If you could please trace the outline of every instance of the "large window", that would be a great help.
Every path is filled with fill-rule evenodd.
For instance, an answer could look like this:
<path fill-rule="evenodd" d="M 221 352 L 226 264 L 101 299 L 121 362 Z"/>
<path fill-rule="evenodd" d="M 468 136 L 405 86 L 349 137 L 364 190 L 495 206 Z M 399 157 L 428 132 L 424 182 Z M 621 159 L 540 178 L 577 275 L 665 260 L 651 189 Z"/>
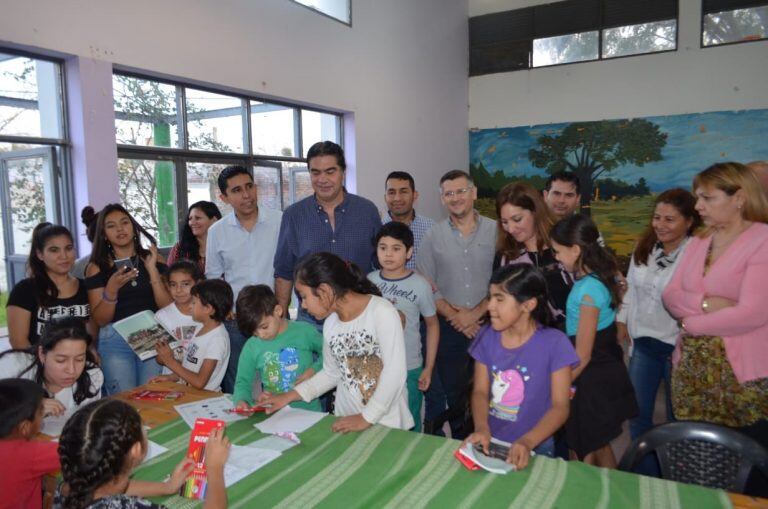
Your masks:
<path fill-rule="evenodd" d="M 157 237 L 161 247 L 168 247 L 177 241 L 179 223 L 184 221 L 188 206 L 200 200 L 214 201 L 225 215 L 232 210 L 219 199 L 217 176 L 226 165 L 239 164 L 251 169 L 258 188 L 258 198 L 260 206 L 281 209 L 312 193 L 303 156 L 312 144 L 323 139 L 342 143 L 341 116 L 335 113 L 304 108 L 297 105 L 281 104 L 256 98 L 161 81 L 141 76 L 116 73 L 113 79 L 121 197 L 124 204 L 142 225 Z"/>
<path fill-rule="evenodd" d="M 568 0 L 469 18 L 470 43 L 470 76 L 580 62 L 675 50 L 677 35 L 677 0 L 649 0 L 641 2 L 632 2 L 624 0 Z"/>
<path fill-rule="evenodd" d="M 73 219 L 61 211 L 70 209 L 64 201 L 69 199 L 69 193 L 62 192 L 68 187 L 65 151 L 67 143 L 62 85 L 62 70 L 60 62 L 0 50 L 0 254 L 5 262 L 0 269 L 0 292 L 5 296 L 10 288 L 25 276 L 25 267 L 34 227 L 42 221 L 71 225 Z M 0 314 L 0 327 L 5 327 L 5 313 Z M 4 299 L 0 304 L 5 307 Z"/>
<path fill-rule="evenodd" d="M 703 0 L 702 5 L 702 46 L 712 46 L 726 44 L 748 42 L 768 39 L 768 2 L 751 0 Z"/>

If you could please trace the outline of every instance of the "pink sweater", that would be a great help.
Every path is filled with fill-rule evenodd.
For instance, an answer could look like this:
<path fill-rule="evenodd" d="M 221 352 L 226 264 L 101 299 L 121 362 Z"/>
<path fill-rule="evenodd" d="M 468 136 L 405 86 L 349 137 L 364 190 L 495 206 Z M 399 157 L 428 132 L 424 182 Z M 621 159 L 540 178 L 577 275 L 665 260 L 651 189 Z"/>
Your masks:
<path fill-rule="evenodd" d="M 703 275 L 705 260 L 712 236 L 705 238 L 694 237 L 690 242 L 670 282 L 663 293 L 663 300 L 670 313 L 677 318 L 684 319 L 686 330 L 692 335 L 710 335 L 723 337 L 727 357 L 738 381 L 743 383 L 760 378 L 768 377 L 768 224 L 754 223 L 738 237 L 710 267 L 707 274 Z M 701 304 L 705 296 L 721 296 L 738 302 L 734 306 L 706 314 L 702 311 Z"/>

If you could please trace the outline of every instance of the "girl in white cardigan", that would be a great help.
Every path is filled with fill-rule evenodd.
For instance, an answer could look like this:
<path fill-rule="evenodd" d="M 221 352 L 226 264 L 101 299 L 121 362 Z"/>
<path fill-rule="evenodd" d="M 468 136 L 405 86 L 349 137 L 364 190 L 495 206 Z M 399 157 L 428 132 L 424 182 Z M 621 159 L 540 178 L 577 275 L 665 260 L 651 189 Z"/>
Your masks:
<path fill-rule="evenodd" d="M 298 385 L 291 391 L 280 394 L 261 393 L 258 403 L 269 407 L 267 413 L 273 413 L 291 402 L 299 400 L 310 401 L 336 387 L 335 414 L 338 418 L 331 428 L 336 432 L 361 431 L 376 423 L 395 428 L 410 429 L 414 424 L 407 403 L 406 378 L 407 374 L 403 330 L 400 318 L 394 306 L 380 295 L 378 290 L 354 264 L 347 263 L 331 253 L 317 253 L 304 260 L 296 270 L 294 281 L 303 308 L 319 320 L 324 320 L 323 369 L 308 380 Z"/>

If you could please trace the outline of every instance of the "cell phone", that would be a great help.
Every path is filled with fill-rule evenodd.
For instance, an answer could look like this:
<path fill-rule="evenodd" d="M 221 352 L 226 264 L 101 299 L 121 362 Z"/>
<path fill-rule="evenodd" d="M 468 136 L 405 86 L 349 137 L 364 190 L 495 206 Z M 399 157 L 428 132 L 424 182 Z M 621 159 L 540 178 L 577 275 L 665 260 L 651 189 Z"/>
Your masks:
<path fill-rule="evenodd" d="M 134 269 L 133 263 L 130 257 L 125 257 L 127 258 L 116 259 L 114 262 L 115 267 L 118 272 L 125 272 L 126 268 L 130 269 Z"/>
<path fill-rule="evenodd" d="M 506 460 L 509 452 L 510 447 L 491 441 L 488 448 L 489 450 L 487 456 L 494 458 L 497 458 L 502 460 Z M 480 445 L 474 444 L 474 447 L 476 451 L 484 455 L 486 454 Z"/>

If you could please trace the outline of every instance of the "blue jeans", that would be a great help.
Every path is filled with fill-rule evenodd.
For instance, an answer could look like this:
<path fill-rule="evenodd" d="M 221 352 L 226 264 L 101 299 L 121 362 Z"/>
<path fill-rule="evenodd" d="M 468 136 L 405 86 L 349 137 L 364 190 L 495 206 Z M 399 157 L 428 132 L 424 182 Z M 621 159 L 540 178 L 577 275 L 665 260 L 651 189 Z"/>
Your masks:
<path fill-rule="evenodd" d="M 539 456 L 544 456 L 552 458 L 556 457 L 555 456 L 555 442 L 554 437 L 550 437 L 538 445 L 534 450 L 535 454 Z"/>
<path fill-rule="evenodd" d="M 634 347 L 628 370 L 630 378 L 635 390 L 639 411 L 638 416 L 630 420 L 629 428 L 632 439 L 634 440 L 653 427 L 653 416 L 656 398 L 660 383 L 664 381 L 667 419 L 670 421 L 674 420 L 670 394 L 671 368 L 671 357 L 674 347 L 656 339 L 648 337 L 633 338 Z"/>
<path fill-rule="evenodd" d="M 117 332 L 112 325 L 108 324 L 100 329 L 98 337 L 98 351 L 101 358 L 101 366 L 104 376 L 103 394 L 108 396 L 134 388 L 145 383 L 151 378 L 160 374 L 162 368 L 153 357 L 142 362 L 125 340 Z"/>
<path fill-rule="evenodd" d="M 223 393 L 232 394 L 234 390 L 239 360 L 242 350 L 248 338 L 243 335 L 240 331 L 235 320 L 225 320 L 224 324 L 229 336 L 230 346 L 230 355 L 229 360 L 221 386 Z"/>

